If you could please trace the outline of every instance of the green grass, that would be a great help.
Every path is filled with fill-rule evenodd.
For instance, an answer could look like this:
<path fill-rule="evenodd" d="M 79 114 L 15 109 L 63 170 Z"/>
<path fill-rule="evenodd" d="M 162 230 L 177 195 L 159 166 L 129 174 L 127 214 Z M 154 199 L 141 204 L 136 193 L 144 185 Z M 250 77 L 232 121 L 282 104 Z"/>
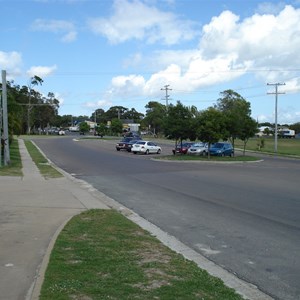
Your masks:
<path fill-rule="evenodd" d="M 0 169 L 0 176 L 22 176 L 22 165 L 20 153 L 19 151 L 18 140 L 14 139 L 13 140 L 10 146 L 10 164 L 6 166 L 3 165 L 3 161 L 2 161 Z M 4 158 L 1 155 L 2 159 Z"/>
<path fill-rule="evenodd" d="M 34 163 L 35 163 L 39 170 L 42 175 L 43 176 L 47 179 L 52 178 L 56 178 L 63 177 L 63 175 L 53 167 L 50 165 L 48 161 L 44 156 L 33 143 L 29 140 L 25 140 L 24 142 L 27 149 Z"/>
<path fill-rule="evenodd" d="M 300 139 L 280 139 L 280 137 L 277 141 L 277 154 L 284 155 L 289 155 L 300 156 Z M 275 143 L 274 138 L 275 137 L 265 137 L 264 139 L 263 137 L 264 143 L 264 147 L 259 150 L 258 147 L 259 142 L 262 138 L 254 138 L 249 140 L 246 146 L 246 149 L 249 150 L 260 152 L 264 152 L 272 154 L 274 154 Z M 235 143 L 235 147 L 238 148 L 243 148 L 243 142 L 240 140 L 236 140 Z"/>
<path fill-rule="evenodd" d="M 39 300 L 54 299 L 131 299 L 210 299 L 242 299 L 234 290 L 225 286 L 221 280 L 211 276 L 192 262 L 162 244 L 158 240 L 122 215 L 114 210 L 90 210 L 72 218 L 59 235 L 51 254 Z"/>

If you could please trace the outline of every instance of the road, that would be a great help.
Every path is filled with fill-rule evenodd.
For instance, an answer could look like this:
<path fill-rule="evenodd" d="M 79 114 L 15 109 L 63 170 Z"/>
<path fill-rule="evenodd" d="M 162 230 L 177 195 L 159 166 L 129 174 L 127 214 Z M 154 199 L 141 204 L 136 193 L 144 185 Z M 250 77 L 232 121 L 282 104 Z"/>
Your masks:
<path fill-rule="evenodd" d="M 68 136 L 49 139 L 36 139 L 35 141 L 51 161 L 74 176 L 86 181 L 105 194 L 134 211 L 209 259 L 243 279 L 256 285 L 264 292 L 277 299 L 291 300 L 300 299 L 300 261 L 299 256 L 300 238 L 300 160 L 266 156 L 262 162 L 225 164 L 219 163 L 190 163 L 164 162 L 152 160 L 156 155 L 146 156 L 114 151 L 114 142 L 102 140 L 74 140 Z M 163 152 L 171 153 L 171 147 L 163 144 Z"/>

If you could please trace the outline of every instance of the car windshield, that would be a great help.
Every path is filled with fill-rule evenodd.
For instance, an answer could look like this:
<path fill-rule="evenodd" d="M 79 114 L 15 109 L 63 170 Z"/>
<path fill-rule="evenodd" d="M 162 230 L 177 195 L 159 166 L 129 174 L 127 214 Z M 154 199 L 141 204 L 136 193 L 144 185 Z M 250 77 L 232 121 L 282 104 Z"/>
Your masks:
<path fill-rule="evenodd" d="M 182 147 L 189 147 L 190 145 L 190 143 L 182 143 Z M 181 146 L 180 142 L 179 144 L 178 142 L 177 147 L 180 148 Z"/>
<path fill-rule="evenodd" d="M 136 144 L 143 145 L 146 143 L 143 141 L 139 141 L 137 142 L 136 143 Z"/>
<path fill-rule="evenodd" d="M 217 143 L 212 146 L 215 148 L 221 148 L 225 145 L 222 143 Z"/>
<path fill-rule="evenodd" d="M 122 142 L 128 142 L 132 140 L 132 138 L 125 138 L 120 141 Z"/>
<path fill-rule="evenodd" d="M 205 144 L 203 143 L 197 143 L 192 146 L 193 147 L 197 148 L 201 147 L 205 147 Z"/>

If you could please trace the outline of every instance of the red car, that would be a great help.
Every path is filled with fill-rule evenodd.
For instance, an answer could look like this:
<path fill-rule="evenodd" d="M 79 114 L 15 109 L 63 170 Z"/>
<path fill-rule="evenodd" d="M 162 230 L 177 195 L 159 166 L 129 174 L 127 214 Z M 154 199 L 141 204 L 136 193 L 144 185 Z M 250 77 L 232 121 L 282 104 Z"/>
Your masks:
<path fill-rule="evenodd" d="M 173 149 L 172 151 L 174 155 L 178 153 L 179 154 L 186 154 L 188 150 L 194 143 L 192 142 L 185 142 L 180 144 L 177 144 L 177 145 L 176 149 Z"/>

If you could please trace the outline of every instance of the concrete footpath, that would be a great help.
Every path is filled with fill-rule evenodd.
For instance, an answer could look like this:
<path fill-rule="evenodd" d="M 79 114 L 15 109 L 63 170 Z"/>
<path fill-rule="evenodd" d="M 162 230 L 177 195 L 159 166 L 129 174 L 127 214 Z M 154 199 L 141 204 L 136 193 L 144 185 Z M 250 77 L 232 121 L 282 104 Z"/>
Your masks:
<path fill-rule="evenodd" d="M 23 140 L 19 140 L 19 144 L 23 167 L 23 177 L 0 176 L 0 282 L 0 299 L 11 300 L 38 299 L 39 286 L 42 282 L 43 268 L 45 268 L 52 243 L 55 239 L 56 235 L 71 217 L 87 209 L 97 208 L 104 209 L 108 208 L 101 200 L 101 195 L 92 190 L 91 187 L 82 182 L 66 177 L 45 180 L 40 174 L 38 169 L 29 156 Z"/>
<path fill-rule="evenodd" d="M 261 292 L 257 287 L 242 280 L 218 266 L 182 243 L 175 238 L 102 193 L 83 181 L 74 178 L 60 169 L 64 177 L 56 179 L 44 179 L 28 153 L 23 140 L 19 140 L 19 144 L 23 167 L 23 177 L 0 176 L 0 300 L 38 300 L 44 274 L 53 245 L 60 231 L 73 216 L 85 210 L 94 208 L 99 209 L 105 209 L 114 208 L 131 220 L 158 238 L 161 242 L 186 258 L 195 262 L 199 267 L 208 271 L 211 275 L 221 278 L 226 285 L 234 289 L 246 299 L 261 300 L 271 300 L 271 297 Z"/>

